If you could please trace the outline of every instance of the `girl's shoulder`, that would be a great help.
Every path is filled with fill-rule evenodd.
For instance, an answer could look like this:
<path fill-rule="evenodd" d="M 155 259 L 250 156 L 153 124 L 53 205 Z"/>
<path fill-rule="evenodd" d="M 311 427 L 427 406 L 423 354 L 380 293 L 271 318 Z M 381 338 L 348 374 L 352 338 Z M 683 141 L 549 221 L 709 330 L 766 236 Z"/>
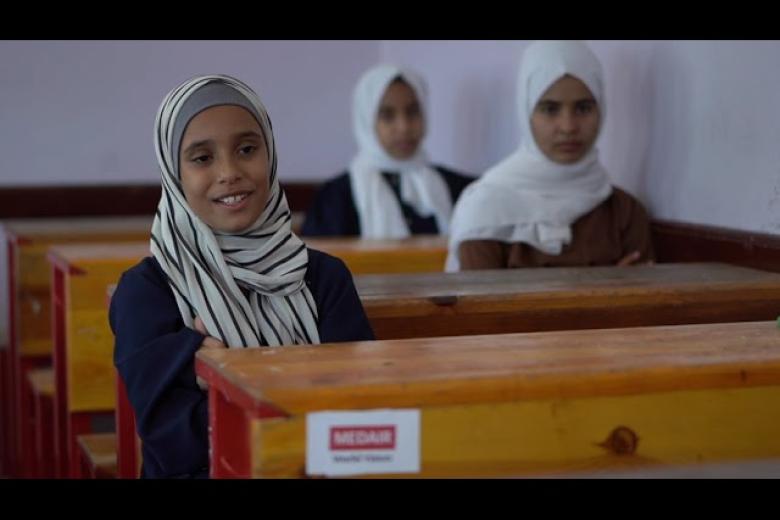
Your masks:
<path fill-rule="evenodd" d="M 115 290 L 112 296 L 112 304 L 116 301 L 126 301 L 137 302 L 158 297 L 164 297 L 173 299 L 173 294 L 168 283 L 167 278 L 159 263 L 153 256 L 143 258 L 140 262 L 123 273 L 119 279 Z"/>
<path fill-rule="evenodd" d="M 332 282 L 344 279 L 345 276 L 351 276 L 346 264 L 341 259 L 319 250 L 308 248 L 308 267 L 306 277 L 306 281 L 313 285 L 320 285 L 324 282 Z"/>

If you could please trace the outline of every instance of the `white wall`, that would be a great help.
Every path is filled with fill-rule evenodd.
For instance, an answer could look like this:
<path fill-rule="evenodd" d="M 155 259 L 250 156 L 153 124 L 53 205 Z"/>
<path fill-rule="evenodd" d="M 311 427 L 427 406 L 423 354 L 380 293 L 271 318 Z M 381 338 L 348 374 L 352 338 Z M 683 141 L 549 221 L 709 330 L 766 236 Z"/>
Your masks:
<path fill-rule="evenodd" d="M 378 41 L 107 41 L 67 42 L 0 41 L 0 186 L 22 185 L 113 183 L 154 183 L 160 180 L 152 145 L 153 119 L 165 93 L 189 77 L 205 73 L 226 73 L 244 80 L 260 94 L 274 123 L 281 179 L 319 179 L 340 171 L 354 150 L 350 124 L 351 88 L 363 70 L 378 60 Z"/>

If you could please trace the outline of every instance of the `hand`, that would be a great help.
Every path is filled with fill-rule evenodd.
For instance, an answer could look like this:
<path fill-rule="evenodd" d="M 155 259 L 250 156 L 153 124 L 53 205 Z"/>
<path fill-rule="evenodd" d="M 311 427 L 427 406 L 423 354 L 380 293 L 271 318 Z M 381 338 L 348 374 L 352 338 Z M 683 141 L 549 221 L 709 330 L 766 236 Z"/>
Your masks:
<path fill-rule="evenodd" d="M 194 319 L 194 326 L 196 331 L 200 332 L 205 335 L 208 335 L 208 333 L 204 323 L 203 322 L 199 317 L 200 316 L 196 316 Z"/>
<path fill-rule="evenodd" d="M 203 348 L 210 349 L 217 349 L 226 348 L 226 346 L 219 340 L 209 335 L 203 322 L 197 315 L 194 320 L 194 326 L 195 330 L 205 335 L 206 336 L 203 341 L 200 347 L 202 350 Z"/>
<path fill-rule="evenodd" d="M 633 251 L 621 259 L 616 265 L 616 266 L 620 267 L 629 266 L 637 264 L 639 259 L 641 255 L 638 251 Z M 652 265 L 655 263 L 652 261 L 642 262 L 642 265 Z"/>

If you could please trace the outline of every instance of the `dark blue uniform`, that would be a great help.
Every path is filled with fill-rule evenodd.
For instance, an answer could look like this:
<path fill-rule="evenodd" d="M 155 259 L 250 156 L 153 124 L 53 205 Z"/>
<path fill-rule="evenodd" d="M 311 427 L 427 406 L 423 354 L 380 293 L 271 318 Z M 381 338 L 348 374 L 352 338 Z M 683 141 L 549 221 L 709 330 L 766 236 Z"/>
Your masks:
<path fill-rule="evenodd" d="M 359 236 L 361 232 L 359 218 L 353 198 L 349 173 L 345 172 L 326 182 L 318 192 L 308 212 L 301 232 L 301 236 Z M 411 234 L 438 234 L 439 230 L 434 216 L 422 217 L 412 208 L 401 201 L 399 177 L 397 173 L 383 172 L 384 177 L 399 202 Z M 462 190 L 475 179 L 440 166 L 432 166 L 442 177 L 448 188 L 454 206 Z"/>
<path fill-rule="evenodd" d="M 109 320 L 115 336 L 114 362 L 126 386 L 130 402 L 135 412 L 137 430 L 142 440 L 142 478 L 208 478 L 208 415 L 207 394 L 197 386 L 193 359 L 204 338 L 201 333 L 184 326 L 173 293 L 159 264 L 153 257 L 148 257 L 122 275 L 111 301 Z M 374 336 L 356 291 L 350 272 L 341 260 L 310 248 L 308 267 L 305 280 L 317 305 L 319 334 L 321 343 L 372 340 Z"/>

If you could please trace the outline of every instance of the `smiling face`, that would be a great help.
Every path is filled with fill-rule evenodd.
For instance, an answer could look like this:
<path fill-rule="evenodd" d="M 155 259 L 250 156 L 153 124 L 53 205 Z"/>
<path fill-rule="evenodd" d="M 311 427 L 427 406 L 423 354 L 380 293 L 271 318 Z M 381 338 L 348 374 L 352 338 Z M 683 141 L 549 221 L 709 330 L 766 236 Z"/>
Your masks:
<path fill-rule="evenodd" d="M 237 233 L 250 227 L 262 213 L 268 197 L 270 168 L 268 153 L 260 125 L 250 112 L 240 106 L 222 105 L 206 109 L 191 119 L 182 137 L 179 159 L 181 183 L 186 200 L 197 216 L 216 231 L 227 233 Z"/>
<path fill-rule="evenodd" d="M 424 121 L 421 106 L 413 89 L 404 80 L 398 79 L 391 83 L 386 90 L 380 103 L 375 126 L 376 134 L 381 145 L 390 156 L 399 160 L 404 160 L 413 156 L 416 152 L 424 135 Z"/>
<path fill-rule="evenodd" d="M 547 89 L 536 105 L 531 117 L 531 130 L 536 143 L 540 150 L 552 161 L 563 164 L 572 164 L 584 157 L 593 145 L 598 135 L 600 120 L 600 113 L 596 100 L 586 85 L 580 79 L 567 75 L 560 78 Z"/>

